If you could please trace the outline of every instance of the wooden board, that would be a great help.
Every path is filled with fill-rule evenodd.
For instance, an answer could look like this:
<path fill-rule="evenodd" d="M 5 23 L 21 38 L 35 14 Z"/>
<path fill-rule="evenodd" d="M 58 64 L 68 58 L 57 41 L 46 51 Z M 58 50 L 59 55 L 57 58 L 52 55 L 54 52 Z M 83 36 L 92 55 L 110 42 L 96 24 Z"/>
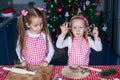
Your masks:
<path fill-rule="evenodd" d="M 88 77 L 90 75 L 90 71 L 87 71 L 83 73 L 80 71 L 83 71 L 83 69 L 77 68 L 77 72 L 73 72 L 70 68 L 69 66 L 65 66 L 62 70 L 62 75 L 68 78 L 75 79 L 80 79 Z"/>
<path fill-rule="evenodd" d="M 20 74 L 12 72 L 9 72 L 5 80 L 50 80 L 51 75 L 53 70 L 53 66 L 51 65 L 50 65 L 46 67 L 38 67 L 38 69 L 36 75 L 30 75 L 26 74 L 24 75 L 25 74 Z"/>

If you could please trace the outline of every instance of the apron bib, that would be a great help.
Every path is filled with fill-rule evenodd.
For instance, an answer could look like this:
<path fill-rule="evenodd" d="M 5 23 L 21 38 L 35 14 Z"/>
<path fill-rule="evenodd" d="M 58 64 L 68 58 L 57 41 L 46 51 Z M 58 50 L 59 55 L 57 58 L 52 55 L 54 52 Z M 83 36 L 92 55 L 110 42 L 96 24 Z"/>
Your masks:
<path fill-rule="evenodd" d="M 89 57 L 90 51 L 89 53 L 90 49 L 89 46 L 85 39 L 74 39 L 72 43 L 72 45 L 69 51 L 68 52 L 68 65 L 88 65 L 89 61 Z"/>
<path fill-rule="evenodd" d="M 23 56 L 24 54 L 25 57 L 25 61 L 26 59 L 27 64 L 32 65 L 41 65 L 41 64 L 44 60 L 46 56 L 47 50 L 46 44 L 44 40 L 42 35 L 40 33 L 40 36 L 36 38 L 29 37 L 27 34 L 26 38 L 26 42 L 25 40 L 26 46 L 26 50 L 23 50 L 24 52 Z"/>

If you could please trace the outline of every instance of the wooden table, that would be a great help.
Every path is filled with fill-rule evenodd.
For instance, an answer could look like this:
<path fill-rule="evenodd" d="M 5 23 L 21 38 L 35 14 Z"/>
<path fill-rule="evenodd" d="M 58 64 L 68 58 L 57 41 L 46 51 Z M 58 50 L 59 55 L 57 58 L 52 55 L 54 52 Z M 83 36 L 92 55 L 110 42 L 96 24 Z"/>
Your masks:
<path fill-rule="evenodd" d="M 56 74 L 59 73 L 60 73 L 60 78 L 61 76 L 62 80 L 77 80 L 75 79 L 70 79 L 63 76 L 62 77 L 61 71 L 64 66 L 54 66 L 53 69 L 52 74 L 50 80 L 54 80 Z M 97 73 L 93 71 L 90 71 L 90 75 L 87 77 L 83 79 L 77 79 L 80 80 L 101 80 L 101 78 L 99 74 L 95 74 Z M 98 68 L 104 70 L 111 69 L 112 68 L 117 70 L 120 75 L 120 66 L 115 65 L 111 66 L 113 65 L 109 66 L 89 66 L 91 67 Z M 3 68 L 5 66 L 0 66 L 0 80 L 5 80 L 6 76 L 8 75 L 8 71 L 4 71 Z M 117 74 L 107 77 L 104 78 L 107 80 L 113 80 L 116 76 Z M 13 66 L 9 66 L 7 67 L 11 67 Z"/>
<path fill-rule="evenodd" d="M 48 65 L 50 66 L 44 67 L 40 66 L 36 67 L 37 73 L 36 71 L 35 75 L 27 74 L 22 74 L 13 72 L 9 72 L 6 77 L 5 80 L 50 80 L 53 69 L 53 65 Z M 15 67 L 15 66 L 14 65 L 14 67 Z M 24 67 L 24 69 L 25 69 L 25 68 Z"/>

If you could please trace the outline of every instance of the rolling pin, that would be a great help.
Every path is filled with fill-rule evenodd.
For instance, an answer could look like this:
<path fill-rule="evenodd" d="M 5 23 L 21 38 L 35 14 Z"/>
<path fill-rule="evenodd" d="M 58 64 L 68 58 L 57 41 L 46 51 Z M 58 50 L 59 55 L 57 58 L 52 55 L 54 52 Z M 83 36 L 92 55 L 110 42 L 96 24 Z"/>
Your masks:
<path fill-rule="evenodd" d="M 95 68 L 91 67 L 83 66 L 79 66 L 85 68 L 86 68 L 90 70 L 98 72 L 102 72 L 102 69 Z"/>
<path fill-rule="evenodd" d="M 35 75 L 36 72 L 28 71 L 24 69 L 16 68 L 12 67 L 14 68 L 3 67 L 3 70 L 7 70 L 13 72 L 21 74 L 26 74 Z"/>

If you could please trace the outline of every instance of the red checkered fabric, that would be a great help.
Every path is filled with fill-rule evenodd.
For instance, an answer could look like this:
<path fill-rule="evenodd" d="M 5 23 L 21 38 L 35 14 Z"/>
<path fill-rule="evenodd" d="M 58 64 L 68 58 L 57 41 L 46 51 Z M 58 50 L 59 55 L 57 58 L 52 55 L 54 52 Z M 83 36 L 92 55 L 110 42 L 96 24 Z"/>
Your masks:
<path fill-rule="evenodd" d="M 31 38 L 33 37 L 26 36 L 26 42 L 25 40 L 26 44 L 26 49 L 23 50 L 23 53 L 25 54 L 23 54 L 25 57 L 26 62 L 31 65 L 41 65 L 41 64 L 45 58 L 46 57 L 47 49 L 46 44 L 42 35 L 40 33 L 40 36 L 36 38 Z"/>
<path fill-rule="evenodd" d="M 3 67 L 7 67 L 11 68 L 13 66 L 7 66 L 1 65 L 0 68 L 0 80 L 5 80 L 6 77 L 9 71 L 5 70 L 3 70 Z"/>
<path fill-rule="evenodd" d="M 54 66 L 54 67 L 51 78 L 50 80 L 55 80 L 56 74 L 59 73 L 60 74 L 60 78 L 62 78 L 62 80 L 114 80 L 114 77 L 115 79 L 117 74 L 106 77 L 102 78 L 99 73 L 98 73 L 94 71 L 90 71 L 90 75 L 88 77 L 80 79 L 74 79 L 68 78 L 62 75 L 61 70 L 62 70 L 64 66 Z M 91 67 L 100 69 L 104 70 L 115 69 L 119 74 L 120 72 L 120 66 L 115 65 L 117 66 L 113 65 L 110 65 L 112 66 L 89 66 Z"/>
<path fill-rule="evenodd" d="M 68 53 L 68 65 L 88 65 L 89 61 L 89 57 L 90 51 L 89 53 L 90 48 L 88 44 L 85 39 L 74 39 L 71 47 Z"/>

